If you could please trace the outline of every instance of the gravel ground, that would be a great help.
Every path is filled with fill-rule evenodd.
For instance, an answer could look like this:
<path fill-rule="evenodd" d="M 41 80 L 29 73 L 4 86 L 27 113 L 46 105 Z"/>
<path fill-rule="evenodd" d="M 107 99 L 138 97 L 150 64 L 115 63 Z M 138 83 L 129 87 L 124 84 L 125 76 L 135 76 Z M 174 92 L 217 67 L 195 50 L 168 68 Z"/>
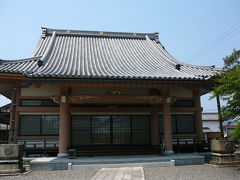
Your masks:
<path fill-rule="evenodd" d="M 185 166 L 165 167 L 150 167 L 144 168 L 145 180 L 203 180 L 240 180 L 240 167 L 236 168 L 220 168 L 209 165 L 193 165 L 189 166 Z M 10 176 L 0 177 L 0 179 L 15 180 L 54 180 L 89 180 L 101 169 L 92 169 L 89 168 L 85 169 L 72 170 L 44 171 L 33 171 L 26 175 L 16 176 Z"/>
<path fill-rule="evenodd" d="M 27 174 L 28 175 L 12 176 L 7 176 L 1 177 L 0 175 L 0 179 L 4 179 L 11 180 L 15 179 L 18 180 L 89 180 L 101 169 L 93 169 L 87 168 L 87 169 L 69 170 L 48 171 L 33 171 Z"/>
<path fill-rule="evenodd" d="M 209 165 L 192 165 L 190 166 L 185 166 L 165 167 L 152 167 L 144 168 L 145 178 L 147 180 L 240 180 L 240 167 L 234 167 L 236 168 L 231 167 L 227 168 L 220 168 Z"/>

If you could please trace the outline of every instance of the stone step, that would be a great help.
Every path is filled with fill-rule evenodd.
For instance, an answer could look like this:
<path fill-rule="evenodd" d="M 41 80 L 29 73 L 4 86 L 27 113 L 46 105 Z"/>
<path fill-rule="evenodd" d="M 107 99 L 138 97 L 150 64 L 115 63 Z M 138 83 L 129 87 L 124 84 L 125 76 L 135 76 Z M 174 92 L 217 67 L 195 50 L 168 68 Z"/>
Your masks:
<path fill-rule="evenodd" d="M 111 168 L 128 167 L 170 167 L 175 166 L 175 160 L 170 160 L 172 161 L 158 162 L 150 162 L 132 163 L 114 163 L 108 164 L 104 163 L 98 164 L 100 163 L 92 164 L 83 164 L 73 165 L 72 163 L 68 163 L 68 170 L 84 168 Z"/>
<path fill-rule="evenodd" d="M 171 166 L 171 160 L 175 160 L 175 165 L 197 165 L 204 164 L 205 162 L 204 156 L 199 155 L 195 154 L 176 154 L 174 155 L 167 156 L 149 155 L 138 155 L 130 156 L 132 155 L 124 156 L 105 156 L 87 157 L 83 157 L 74 159 L 64 158 L 37 158 L 33 160 L 30 162 L 31 168 L 31 169 L 42 170 L 51 170 L 64 169 L 68 169 L 68 163 L 72 163 L 73 167 L 101 167 L 130 166 L 130 167 L 138 165 L 145 166 Z"/>

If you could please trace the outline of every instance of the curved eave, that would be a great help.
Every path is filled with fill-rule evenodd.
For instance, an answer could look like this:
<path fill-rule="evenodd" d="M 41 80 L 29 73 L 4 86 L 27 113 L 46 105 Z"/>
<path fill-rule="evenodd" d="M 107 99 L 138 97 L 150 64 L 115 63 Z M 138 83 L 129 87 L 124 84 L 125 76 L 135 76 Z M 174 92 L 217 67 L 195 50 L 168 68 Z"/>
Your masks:
<path fill-rule="evenodd" d="M 18 60 L 2 60 L 0 66 L 0 73 L 5 73 L 18 74 L 31 73 L 35 72 L 38 68 L 38 60 L 41 58 L 39 57 L 33 57 L 35 58 L 30 58 Z"/>
<path fill-rule="evenodd" d="M 25 80 L 30 79 L 28 78 L 21 73 L 14 73 L 4 72 L 0 72 L 0 79 L 16 80 Z M 11 83 L 10 81 L 9 83 Z"/>
<path fill-rule="evenodd" d="M 26 74 L 26 77 L 37 80 L 40 79 L 51 80 L 49 79 L 64 80 L 64 81 L 71 80 L 90 80 L 94 79 L 98 80 L 100 79 L 113 80 L 134 80 L 139 81 L 143 80 L 156 81 L 207 81 L 213 78 L 214 77 L 207 77 L 191 78 L 183 77 L 185 78 L 177 77 L 150 77 L 132 76 L 69 76 L 63 75 L 59 76 L 53 75 L 39 75 L 35 76 L 30 74 Z"/>

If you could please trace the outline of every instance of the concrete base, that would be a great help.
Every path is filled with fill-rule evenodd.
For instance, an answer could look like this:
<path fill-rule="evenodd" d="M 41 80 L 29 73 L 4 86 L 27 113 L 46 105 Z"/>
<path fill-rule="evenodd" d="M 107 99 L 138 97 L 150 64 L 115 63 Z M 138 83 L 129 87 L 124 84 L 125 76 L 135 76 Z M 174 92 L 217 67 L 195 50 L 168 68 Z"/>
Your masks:
<path fill-rule="evenodd" d="M 22 160 L 0 160 L 0 174 L 9 174 L 22 173 L 24 170 L 22 162 Z"/>
<path fill-rule="evenodd" d="M 68 158 L 69 156 L 69 154 L 67 153 L 60 153 L 56 156 L 59 158 Z"/>
<path fill-rule="evenodd" d="M 175 154 L 174 153 L 174 151 L 172 150 L 166 150 L 165 149 L 164 154 L 169 155 Z"/>
<path fill-rule="evenodd" d="M 226 166 L 233 166 L 240 165 L 240 161 L 237 159 L 236 154 L 232 153 L 226 154 L 216 153 L 212 153 L 212 159 L 210 163 L 213 165 Z"/>
<path fill-rule="evenodd" d="M 23 152 L 23 145 L 13 144 L 1 144 L 0 147 L 0 174 L 12 174 L 21 173 L 24 171 L 22 158 Z"/>
<path fill-rule="evenodd" d="M 75 159 L 63 158 L 51 157 L 53 158 L 36 158 L 30 162 L 31 168 L 33 170 L 62 170 L 82 168 L 93 168 L 116 167 L 134 167 L 139 166 L 143 167 L 160 166 L 167 166 L 196 165 L 200 165 L 206 163 L 203 155 L 195 153 L 183 154 L 174 154 L 170 156 L 148 155 L 138 155 L 116 156 L 106 156 L 84 157 L 80 157 Z"/>

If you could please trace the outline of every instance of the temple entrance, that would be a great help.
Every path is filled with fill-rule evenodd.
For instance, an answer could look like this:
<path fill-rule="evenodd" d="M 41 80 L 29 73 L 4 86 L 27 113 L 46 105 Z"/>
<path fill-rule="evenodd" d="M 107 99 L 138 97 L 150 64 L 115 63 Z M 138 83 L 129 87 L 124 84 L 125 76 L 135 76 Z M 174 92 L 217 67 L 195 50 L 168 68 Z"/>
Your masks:
<path fill-rule="evenodd" d="M 150 145 L 150 116 L 146 115 L 73 115 L 71 119 L 72 119 L 72 129 L 71 144 L 73 147 L 86 146 L 109 146 L 132 145 Z"/>

